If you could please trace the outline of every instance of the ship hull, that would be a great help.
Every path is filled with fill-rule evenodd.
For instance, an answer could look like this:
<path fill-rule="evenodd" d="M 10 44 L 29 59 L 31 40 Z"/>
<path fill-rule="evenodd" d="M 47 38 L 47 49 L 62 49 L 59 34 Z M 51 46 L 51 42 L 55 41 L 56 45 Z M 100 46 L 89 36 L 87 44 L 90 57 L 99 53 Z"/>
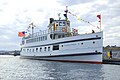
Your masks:
<path fill-rule="evenodd" d="M 81 54 L 82 53 L 78 54 L 74 54 L 66 55 L 61 55 L 47 56 L 21 56 L 22 59 L 32 59 L 39 60 L 52 61 L 66 62 L 72 62 L 85 63 L 101 64 L 102 64 L 102 53 L 87 53 Z"/>
<path fill-rule="evenodd" d="M 51 39 L 49 38 L 50 34 L 47 39 L 48 40 L 35 42 L 31 43 L 28 43 L 24 44 L 24 46 L 22 47 L 20 55 L 21 55 L 21 58 L 31 59 L 46 60 L 53 61 L 70 62 L 75 62 L 90 63 L 94 63 L 101 64 L 102 62 L 103 43 L 103 32 L 96 32 L 98 33 L 93 33 L 80 35 L 68 37 L 56 39 Z M 35 40 L 37 39 L 36 37 Z M 27 42 L 27 40 L 25 41 Z"/>

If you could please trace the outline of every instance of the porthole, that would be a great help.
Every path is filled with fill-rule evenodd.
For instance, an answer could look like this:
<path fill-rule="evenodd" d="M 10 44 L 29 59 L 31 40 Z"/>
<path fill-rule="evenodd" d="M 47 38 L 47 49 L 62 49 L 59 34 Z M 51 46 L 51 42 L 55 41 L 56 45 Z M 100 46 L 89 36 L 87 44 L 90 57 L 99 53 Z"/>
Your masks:
<path fill-rule="evenodd" d="M 98 37 L 98 35 L 95 36 Z"/>
<path fill-rule="evenodd" d="M 94 51 L 97 52 L 97 50 Z"/>
<path fill-rule="evenodd" d="M 83 43 L 80 44 L 83 45 Z"/>
<path fill-rule="evenodd" d="M 93 41 L 93 44 L 95 44 L 95 41 Z"/>
<path fill-rule="evenodd" d="M 38 50 L 38 48 L 36 48 L 36 53 Z"/>

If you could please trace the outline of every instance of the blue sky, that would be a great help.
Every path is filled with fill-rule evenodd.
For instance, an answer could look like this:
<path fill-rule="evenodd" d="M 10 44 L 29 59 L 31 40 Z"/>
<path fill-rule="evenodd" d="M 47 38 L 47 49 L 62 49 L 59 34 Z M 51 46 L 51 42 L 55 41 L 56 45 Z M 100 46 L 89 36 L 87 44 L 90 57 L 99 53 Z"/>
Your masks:
<path fill-rule="evenodd" d="M 19 31 L 24 31 L 28 27 L 29 23 L 34 22 L 34 23 L 37 27 L 36 26 L 36 30 L 40 29 L 42 30 L 46 30 L 49 22 L 49 18 L 52 17 L 56 19 L 58 19 L 57 13 L 58 14 L 59 13 L 63 14 L 65 9 L 65 6 L 68 6 L 69 11 L 70 11 L 75 14 L 79 17 L 87 21 L 88 21 L 97 26 L 98 25 L 98 20 L 96 16 L 97 14 L 101 14 L 102 18 L 102 29 L 104 32 L 104 46 L 109 45 L 115 45 L 120 46 L 120 23 L 120 1 L 118 0 L 76 0 L 0 0 L 0 50 L 11 50 L 20 49 L 21 38 L 17 36 Z M 97 28 L 90 25 L 81 21 L 78 21 L 76 18 L 69 14 L 69 19 L 71 22 L 71 26 L 72 28 L 76 28 L 78 29 L 80 34 L 85 33 L 89 33 L 93 28 L 95 31 L 99 31 Z"/>

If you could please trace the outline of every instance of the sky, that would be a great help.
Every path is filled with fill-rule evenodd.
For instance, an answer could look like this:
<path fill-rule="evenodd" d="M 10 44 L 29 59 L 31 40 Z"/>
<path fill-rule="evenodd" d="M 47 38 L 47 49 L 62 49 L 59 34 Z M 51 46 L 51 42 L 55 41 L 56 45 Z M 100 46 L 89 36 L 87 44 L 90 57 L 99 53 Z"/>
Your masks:
<path fill-rule="evenodd" d="M 80 18 L 90 22 L 92 24 L 96 26 L 99 26 L 98 18 L 96 16 L 100 14 L 101 14 L 101 29 L 102 29 L 104 34 L 103 38 L 103 46 L 111 45 L 113 46 L 115 45 L 120 46 L 120 23 L 120 0 L 0 0 L 0 50 L 18 50 L 20 49 L 21 37 L 18 37 L 18 32 L 21 31 L 25 31 L 29 24 L 32 22 L 36 25 L 36 29 L 34 30 L 46 30 L 49 23 L 49 18 L 53 18 L 58 19 L 58 13 L 61 13 L 61 17 L 64 19 L 64 17 L 62 14 L 64 14 L 64 10 L 66 9 L 66 6 L 68 6 L 68 10 L 79 17 Z M 93 28 L 96 32 L 100 30 L 96 27 L 91 26 L 91 25 L 80 20 L 78 20 L 73 16 L 69 14 L 67 15 L 70 17 L 68 17 L 71 22 L 71 28 L 75 28 L 79 30 L 79 34 L 88 33 L 89 33 Z"/>

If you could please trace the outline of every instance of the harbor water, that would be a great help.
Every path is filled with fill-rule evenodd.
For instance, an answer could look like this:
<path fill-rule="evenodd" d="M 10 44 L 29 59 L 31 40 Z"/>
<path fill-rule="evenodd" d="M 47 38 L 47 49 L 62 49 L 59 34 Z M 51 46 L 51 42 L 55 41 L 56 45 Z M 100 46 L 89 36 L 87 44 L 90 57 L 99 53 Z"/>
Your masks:
<path fill-rule="evenodd" d="M 94 64 L 76 63 L 60 62 L 48 61 L 33 60 L 25 59 L 20 59 L 20 57 L 19 56 L 13 57 L 15 56 L 0 55 L 0 80 L 120 80 L 120 65 L 102 64 Z"/>

